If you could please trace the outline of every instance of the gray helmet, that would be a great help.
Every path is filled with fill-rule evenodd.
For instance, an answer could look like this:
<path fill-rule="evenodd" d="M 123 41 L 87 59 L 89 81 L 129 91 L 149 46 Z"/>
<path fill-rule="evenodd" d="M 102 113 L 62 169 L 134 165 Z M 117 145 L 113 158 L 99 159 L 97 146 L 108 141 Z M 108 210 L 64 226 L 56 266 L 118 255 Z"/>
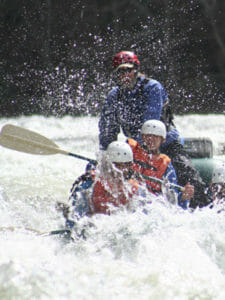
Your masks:
<path fill-rule="evenodd" d="M 147 120 L 143 125 L 141 129 L 141 134 L 151 134 L 163 137 L 165 140 L 166 136 L 166 128 L 163 122 L 162 122 L 158 120 Z"/>
<path fill-rule="evenodd" d="M 133 153 L 131 148 L 126 142 L 114 141 L 108 145 L 108 147 L 106 151 L 109 161 L 119 163 L 132 162 L 133 160 Z"/>

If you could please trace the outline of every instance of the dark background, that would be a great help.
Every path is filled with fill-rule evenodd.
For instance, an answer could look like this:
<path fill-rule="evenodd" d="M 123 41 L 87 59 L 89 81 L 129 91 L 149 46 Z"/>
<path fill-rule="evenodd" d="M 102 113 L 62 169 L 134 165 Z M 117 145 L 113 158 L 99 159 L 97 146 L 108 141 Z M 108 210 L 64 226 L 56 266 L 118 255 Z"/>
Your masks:
<path fill-rule="evenodd" d="M 73 115 L 98 113 L 104 100 L 106 94 L 111 86 L 112 58 L 114 54 L 122 50 L 134 50 L 141 62 L 141 71 L 149 76 L 159 80 L 168 90 L 175 114 L 194 113 L 225 113 L 225 106 L 224 102 L 225 88 L 225 0 L 187 0 L 183 1 L 161 0 L 47 0 L 0 0 L 0 116 L 14 116 L 23 114 L 27 115 L 35 113 L 60 116 L 67 114 Z"/>

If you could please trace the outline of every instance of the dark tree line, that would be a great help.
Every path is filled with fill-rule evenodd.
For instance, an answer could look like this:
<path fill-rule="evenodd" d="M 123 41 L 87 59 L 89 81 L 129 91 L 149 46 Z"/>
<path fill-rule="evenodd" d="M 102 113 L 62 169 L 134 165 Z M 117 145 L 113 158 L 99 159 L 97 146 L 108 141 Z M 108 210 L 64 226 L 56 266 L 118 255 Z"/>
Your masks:
<path fill-rule="evenodd" d="M 97 114 L 111 85 L 112 57 L 116 52 L 126 49 L 135 51 L 141 62 L 141 71 L 162 82 L 167 88 L 176 113 L 181 114 L 190 112 L 207 113 L 225 112 L 224 104 L 225 86 L 225 22 L 223 15 L 225 8 L 225 0 L 201 0 L 197 1 L 167 0 L 94 0 L 90 1 L 86 0 L 0 0 L 0 69 L 1 73 L 0 90 L 0 115 L 5 116 L 39 113 L 47 115 L 80 114 Z"/>

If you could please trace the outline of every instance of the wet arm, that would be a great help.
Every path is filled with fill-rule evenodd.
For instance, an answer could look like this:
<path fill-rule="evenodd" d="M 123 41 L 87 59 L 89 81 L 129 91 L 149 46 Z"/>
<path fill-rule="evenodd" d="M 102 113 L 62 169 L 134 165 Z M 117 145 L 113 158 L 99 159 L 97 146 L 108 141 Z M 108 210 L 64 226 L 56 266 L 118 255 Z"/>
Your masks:
<path fill-rule="evenodd" d="M 168 180 L 169 182 L 177 185 L 177 178 L 175 170 L 171 163 L 170 163 L 165 173 L 164 174 L 163 178 L 169 179 Z M 182 200 L 182 192 L 179 191 L 175 188 L 173 188 L 178 198 L 178 203 L 183 209 L 187 209 L 189 202 L 189 200 Z"/>

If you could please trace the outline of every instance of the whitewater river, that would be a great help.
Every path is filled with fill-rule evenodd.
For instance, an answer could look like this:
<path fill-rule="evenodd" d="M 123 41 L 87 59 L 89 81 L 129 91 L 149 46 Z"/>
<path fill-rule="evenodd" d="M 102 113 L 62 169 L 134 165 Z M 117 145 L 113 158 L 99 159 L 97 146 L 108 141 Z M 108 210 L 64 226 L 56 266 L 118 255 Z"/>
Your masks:
<path fill-rule="evenodd" d="M 68 242 L 58 236 L 41 236 L 29 230 L 30 228 L 43 232 L 64 227 L 63 215 L 54 207 L 57 201 L 67 201 L 73 181 L 84 172 L 86 162 L 75 158 L 60 154 L 45 156 L 26 154 L 0 147 L 1 156 L 0 193 L 0 299 L 91 299 L 95 300 L 112 299 L 179 299 L 225 299 L 225 214 L 206 208 L 191 213 L 159 202 L 153 203 L 149 215 L 137 209 L 135 213 L 121 212 L 113 216 L 95 216 L 92 221 L 95 226 L 87 229 L 87 240 L 79 239 L 74 242 Z M 54 117 L 33 116 L 0 119 L 0 127 L 8 123 L 24 127 L 37 132 L 53 140 L 60 148 L 95 159 L 98 146 L 98 135 L 97 118 L 91 117 L 76 118 L 68 116 L 58 119 Z M 175 121 L 182 135 L 192 137 L 209 137 L 213 140 L 216 156 L 221 152 L 221 142 L 225 143 L 225 115 L 190 115 L 176 117 Z M 14 230 L 8 228 L 13 226 Z"/>

